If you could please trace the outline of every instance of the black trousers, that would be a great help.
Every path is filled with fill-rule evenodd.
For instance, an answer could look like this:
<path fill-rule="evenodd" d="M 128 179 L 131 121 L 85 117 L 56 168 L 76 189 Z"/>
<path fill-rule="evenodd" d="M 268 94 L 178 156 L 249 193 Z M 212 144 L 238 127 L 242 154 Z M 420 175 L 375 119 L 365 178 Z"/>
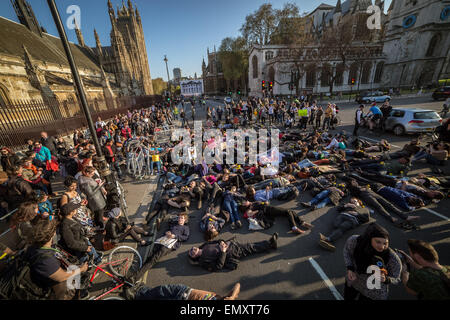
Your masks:
<path fill-rule="evenodd" d="M 264 215 L 265 215 L 270 218 L 281 217 L 286 217 L 289 223 L 291 229 L 294 227 L 299 226 L 303 226 L 304 222 L 296 213 L 291 210 L 285 209 L 280 207 L 270 206 L 266 206 L 264 209 Z"/>
<path fill-rule="evenodd" d="M 366 191 L 360 193 L 360 199 L 368 206 L 372 208 L 380 214 L 384 216 L 393 223 L 393 218 L 389 212 L 394 213 L 401 217 L 404 221 L 408 218 L 408 214 L 402 211 L 396 207 L 390 202 L 381 196 L 372 191 Z"/>
<path fill-rule="evenodd" d="M 105 223 L 103 217 L 104 219 L 104 209 L 100 209 L 100 210 L 93 211 L 94 215 L 95 224 L 100 227 L 103 228 L 105 227 Z"/>
<path fill-rule="evenodd" d="M 358 136 L 359 123 L 357 123 L 355 122 L 353 133 L 353 136 Z"/>
<path fill-rule="evenodd" d="M 162 245 L 158 244 L 154 244 L 153 248 L 151 253 L 144 263 L 142 267 L 136 274 L 136 279 L 140 278 L 149 270 L 163 257 L 172 252 L 172 249 L 170 249 Z"/>
<path fill-rule="evenodd" d="M 350 286 L 348 286 L 347 281 L 344 286 L 344 300 L 352 300 L 367 301 L 371 301 L 373 300 L 363 295 L 358 291 L 352 287 Z"/>
<path fill-rule="evenodd" d="M 256 253 L 260 253 L 265 252 L 269 250 L 271 246 L 270 242 L 266 240 L 258 242 L 241 244 L 241 243 L 236 242 L 231 242 L 230 247 L 228 250 L 230 250 L 231 257 L 235 259 L 240 259 Z"/>

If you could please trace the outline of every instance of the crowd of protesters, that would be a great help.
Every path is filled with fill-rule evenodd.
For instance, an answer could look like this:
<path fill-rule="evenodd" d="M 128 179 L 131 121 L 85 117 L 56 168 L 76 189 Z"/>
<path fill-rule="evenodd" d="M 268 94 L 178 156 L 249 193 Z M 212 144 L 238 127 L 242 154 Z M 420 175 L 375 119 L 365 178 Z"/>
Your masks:
<path fill-rule="evenodd" d="M 279 148 L 267 147 L 280 161 L 277 171 L 258 156 L 258 163 L 242 164 L 206 163 L 204 158 L 198 157 L 192 144 L 191 163 L 174 164 L 169 153 L 178 142 L 162 142 L 155 139 L 156 132 L 169 129 L 179 120 L 195 139 L 183 102 L 170 107 L 158 105 L 120 115 L 109 121 L 96 120 L 96 133 L 108 163 L 119 179 L 123 179 L 129 145 L 136 143 L 145 147 L 151 168 L 148 172 L 167 176 L 163 194 L 147 217 L 147 223 L 157 218 L 157 226 L 169 219 L 169 228 L 155 243 L 141 270 L 127 276 L 130 282 L 136 282 L 164 256 L 188 243 L 191 232 L 189 217 L 194 210 L 201 210 L 200 229 L 206 241 L 203 245 L 191 247 L 188 252 L 188 262 L 214 272 L 224 269 L 236 270 L 240 260 L 250 255 L 277 250 L 278 233 L 273 233 L 269 239 L 253 243 L 241 243 L 235 239 L 223 240 L 219 233 L 229 224 L 231 231 L 247 226 L 252 232 L 271 228 L 279 217 L 287 218 L 291 234 L 300 235 L 314 227 L 294 211 L 285 209 L 279 204 L 310 194 L 313 198 L 301 205 L 313 211 L 329 205 L 338 207 L 330 235 L 317 234 L 317 243 L 326 250 L 335 251 L 334 243 L 344 236 L 349 237 L 344 247 L 344 259 L 347 269 L 344 299 L 388 299 L 389 286 L 403 282 L 408 292 L 425 299 L 448 298 L 448 268 L 439 264 L 437 251 L 429 244 L 418 240 L 408 240 L 409 254 L 391 248 L 388 231 L 372 221 L 361 236 L 352 235 L 349 231 L 374 219 L 385 219 L 399 228 L 399 232 L 419 228 L 415 223 L 419 218 L 414 211 L 430 203 L 436 203 L 447 197 L 450 183 L 447 177 L 423 174 L 413 177 L 408 174 L 418 163 L 425 161 L 432 164 L 437 172 L 447 164 L 449 146 L 444 138 L 425 146 L 415 137 L 399 151 L 391 152 L 389 142 L 371 143 L 358 137 L 356 128 L 353 136 L 343 132 L 331 133 L 338 125 L 338 107 L 330 102 L 325 106 L 300 98 L 289 103 L 284 100 L 250 98 L 246 101 L 213 107 L 203 104 L 206 114 L 206 128 L 215 127 L 222 130 L 223 141 L 214 141 L 226 149 L 226 128 L 251 129 L 260 126 L 276 126 L 281 129 Z M 52 244 L 55 232 L 59 234 L 59 245 L 80 260 L 82 273 L 88 268 L 85 262 L 91 256 L 97 264 L 101 261 L 105 243 L 118 244 L 130 235 L 139 245 L 150 245 L 144 238 L 149 232 L 122 219 L 120 207 L 114 200 L 96 168 L 95 148 L 87 134 L 77 130 L 73 136 L 73 146 L 69 146 L 63 139 L 54 139 L 43 132 L 40 140 L 27 142 L 29 149 L 22 160 L 8 148 L 3 148 L 1 162 L 8 179 L 0 195 L 4 213 L 17 209 L 10 219 L 11 231 L 2 249 L 8 256 L 25 248 L 35 255 Z M 152 289 L 141 285 L 127 290 L 127 296 L 137 299 L 236 299 L 241 287 L 237 283 L 232 292 L 224 297 L 182 285 L 175 286 L 165 285 Z M 63 272 L 54 260 L 48 259 L 33 270 L 36 281 L 45 286 L 53 287 L 56 299 L 73 298 L 61 286 L 69 273 Z M 366 268 L 371 265 L 379 265 L 383 272 L 381 289 L 368 290 L 364 285 L 367 279 Z M 57 173 L 62 176 L 66 190 L 53 208 L 49 198 L 53 199 L 52 181 Z M 93 243 L 94 236 L 99 233 L 105 236 L 101 245 Z M 443 123 L 443 132 L 449 131 L 449 120 Z M 355 113 L 355 121 L 361 117 L 361 108 Z M 202 146 L 203 151 L 213 141 L 207 141 Z M 192 120 L 195 120 L 195 108 L 191 108 Z M 436 285 L 435 289 L 427 288 L 431 282 Z M 247 138 L 244 145 L 248 148 L 250 142 Z"/>

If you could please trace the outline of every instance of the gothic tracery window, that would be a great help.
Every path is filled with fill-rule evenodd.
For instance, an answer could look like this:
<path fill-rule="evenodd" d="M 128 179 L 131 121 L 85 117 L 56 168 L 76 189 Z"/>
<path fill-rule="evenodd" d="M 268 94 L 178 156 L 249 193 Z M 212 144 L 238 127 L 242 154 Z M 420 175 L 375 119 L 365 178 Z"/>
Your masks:
<path fill-rule="evenodd" d="M 252 59 L 252 60 L 253 77 L 254 79 L 258 77 L 258 59 L 255 54 Z"/>

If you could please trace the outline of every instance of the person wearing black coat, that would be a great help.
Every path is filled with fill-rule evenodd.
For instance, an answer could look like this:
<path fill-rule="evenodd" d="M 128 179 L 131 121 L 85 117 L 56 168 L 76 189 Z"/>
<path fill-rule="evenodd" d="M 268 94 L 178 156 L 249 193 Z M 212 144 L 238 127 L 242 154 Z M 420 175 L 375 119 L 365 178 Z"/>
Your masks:
<path fill-rule="evenodd" d="M 57 143 L 54 137 L 50 136 L 50 138 L 47 133 L 48 132 L 41 132 L 41 137 L 40 142 L 41 144 L 49 149 L 52 156 L 56 156 L 58 154 L 57 149 Z"/>
<path fill-rule="evenodd" d="M 89 257 L 93 256 L 95 264 L 100 264 L 102 260 L 102 254 L 97 253 L 92 244 L 86 236 L 82 226 L 78 221 L 73 220 L 73 216 L 81 205 L 70 202 L 61 207 L 60 211 L 63 219 L 60 225 L 61 245 L 71 254 L 78 257 L 80 263 L 87 261 Z"/>
<path fill-rule="evenodd" d="M 6 200 L 8 204 L 8 210 L 13 210 L 19 207 L 22 202 L 33 200 L 35 196 L 35 192 L 32 188 L 30 183 L 26 181 L 21 177 L 22 173 L 23 167 L 17 164 L 13 169 L 12 173 L 6 183 Z"/>
<path fill-rule="evenodd" d="M 189 251 L 189 258 L 192 262 L 197 264 L 211 272 L 221 271 L 224 268 L 234 270 L 238 267 L 239 260 L 247 256 L 257 253 L 266 252 L 270 249 L 277 249 L 277 245 L 278 233 L 274 233 L 269 240 L 251 243 L 242 244 L 233 239 L 227 241 L 219 240 L 207 242 L 198 247 L 192 247 Z"/>
<path fill-rule="evenodd" d="M 110 241 L 113 243 L 118 243 L 123 240 L 129 235 L 137 242 L 142 245 L 146 245 L 151 244 L 142 238 L 141 235 L 147 236 L 150 234 L 141 228 L 129 223 L 125 217 L 121 216 L 122 212 L 120 208 L 113 208 L 108 214 L 109 219 L 107 223 L 105 228 L 106 230 L 105 241 Z"/>
<path fill-rule="evenodd" d="M 8 173 L 12 171 L 13 167 L 18 164 L 19 164 L 20 160 L 18 156 L 13 153 L 12 151 L 5 147 L 0 148 L 1 153 L 1 157 L 0 160 L 2 168 L 3 171 Z"/>

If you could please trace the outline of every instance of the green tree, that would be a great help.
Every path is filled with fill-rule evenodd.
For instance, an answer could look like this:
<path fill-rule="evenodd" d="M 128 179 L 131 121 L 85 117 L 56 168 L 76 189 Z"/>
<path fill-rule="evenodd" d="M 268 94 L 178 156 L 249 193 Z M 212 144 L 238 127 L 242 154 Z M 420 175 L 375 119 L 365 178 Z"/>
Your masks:
<path fill-rule="evenodd" d="M 272 38 L 278 43 L 289 39 L 289 34 L 295 33 L 297 29 L 295 24 L 287 23 L 289 21 L 296 18 L 300 18 L 299 9 L 297 5 L 293 3 L 286 3 L 282 9 L 274 9 L 270 3 L 267 3 L 262 5 L 253 13 L 246 16 L 245 21 L 240 30 L 248 46 L 256 44 L 265 45 L 273 43 Z"/>
<path fill-rule="evenodd" d="M 158 95 L 162 95 L 167 88 L 167 82 L 166 82 L 161 78 L 155 78 L 157 79 L 152 79 L 152 83 L 154 92 L 154 94 Z"/>
<path fill-rule="evenodd" d="M 246 90 L 245 86 L 246 86 L 245 76 L 248 71 L 248 50 L 245 39 L 241 37 L 234 38 L 228 37 L 223 39 L 219 48 L 218 55 L 219 60 L 222 66 L 224 77 L 227 82 L 227 93 L 230 88 L 230 82 L 234 81 L 235 85 L 234 86 L 235 88 L 239 87 L 238 82 L 241 81 L 241 86 Z"/>

